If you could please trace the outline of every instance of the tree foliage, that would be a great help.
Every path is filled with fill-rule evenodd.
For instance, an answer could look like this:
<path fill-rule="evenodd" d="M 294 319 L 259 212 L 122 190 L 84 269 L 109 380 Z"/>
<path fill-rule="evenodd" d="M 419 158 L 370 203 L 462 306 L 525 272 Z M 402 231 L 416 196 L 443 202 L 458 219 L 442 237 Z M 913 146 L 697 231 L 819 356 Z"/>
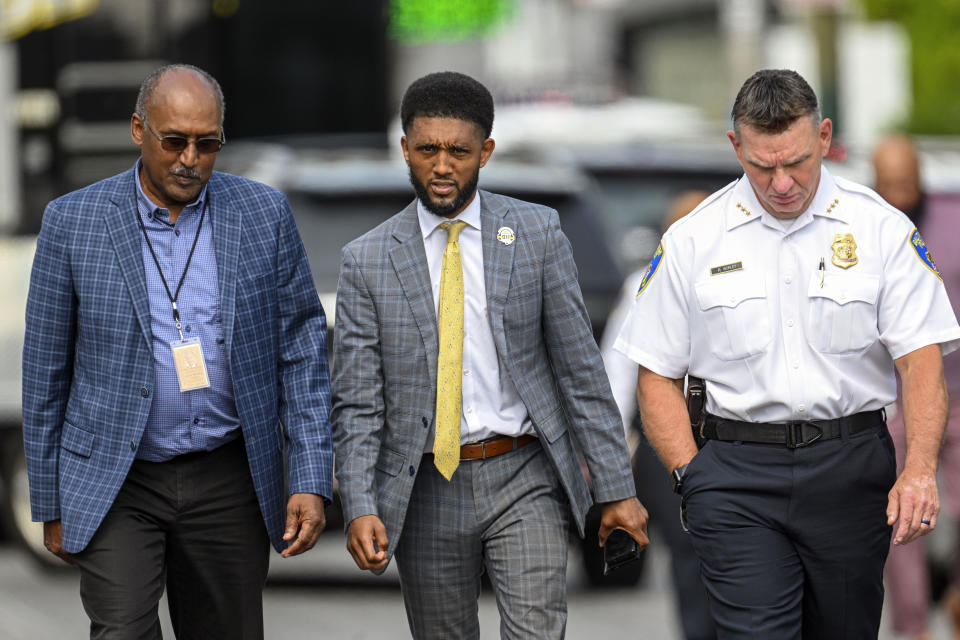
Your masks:
<path fill-rule="evenodd" d="M 960 0 L 862 0 L 869 18 L 891 20 L 902 24 L 907 31 L 911 42 L 911 69 L 913 85 L 913 110 L 908 126 L 912 133 L 937 135 L 948 134 L 960 134 Z"/>

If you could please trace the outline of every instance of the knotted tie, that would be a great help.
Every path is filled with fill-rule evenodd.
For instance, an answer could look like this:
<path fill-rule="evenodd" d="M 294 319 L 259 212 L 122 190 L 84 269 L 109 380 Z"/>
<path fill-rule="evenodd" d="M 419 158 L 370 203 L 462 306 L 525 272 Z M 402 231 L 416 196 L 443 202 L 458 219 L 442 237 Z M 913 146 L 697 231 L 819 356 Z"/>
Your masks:
<path fill-rule="evenodd" d="M 462 266 L 458 241 L 458 236 L 466 223 L 461 220 L 440 225 L 447 231 L 448 237 L 442 265 L 438 320 L 439 346 L 437 373 L 436 419 L 435 440 L 433 449 L 435 466 L 446 479 L 450 480 L 459 463 L 462 396 L 462 372 L 464 317 L 464 292 Z"/>

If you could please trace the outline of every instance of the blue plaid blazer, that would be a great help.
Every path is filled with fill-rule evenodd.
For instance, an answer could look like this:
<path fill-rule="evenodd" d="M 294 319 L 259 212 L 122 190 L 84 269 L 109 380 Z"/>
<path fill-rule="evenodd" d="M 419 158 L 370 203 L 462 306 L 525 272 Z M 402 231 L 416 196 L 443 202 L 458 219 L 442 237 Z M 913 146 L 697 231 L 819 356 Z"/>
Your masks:
<path fill-rule="evenodd" d="M 346 246 L 342 252 L 334 340 L 332 416 L 339 488 L 346 523 L 362 515 L 377 514 L 386 526 L 391 556 L 403 530 L 407 507 L 435 410 L 438 333 L 429 273 L 415 201 L 404 210 Z M 636 496 L 622 424 L 583 303 L 569 241 L 561 230 L 556 210 L 483 191 L 481 195 L 481 229 L 488 314 L 499 360 L 511 377 L 567 495 L 581 535 L 592 498 L 577 456 L 578 446 L 588 466 L 596 499 L 601 503 Z M 510 245 L 497 242 L 496 235 L 502 225 L 513 228 L 516 238 Z"/>
<path fill-rule="evenodd" d="M 113 502 L 133 462 L 151 406 L 155 384 L 149 305 L 138 223 L 134 169 L 53 200 L 45 211 L 30 280 L 23 361 L 23 429 L 34 521 L 62 520 L 65 550 L 76 553 L 86 546 Z M 209 215 L 213 228 L 225 346 L 252 477 L 270 539 L 277 550 L 287 546 L 282 540 L 287 495 L 298 491 L 332 497 L 332 453 L 329 416 L 330 401 L 325 319 L 290 207 L 282 193 L 258 183 L 215 171 L 208 184 Z"/>

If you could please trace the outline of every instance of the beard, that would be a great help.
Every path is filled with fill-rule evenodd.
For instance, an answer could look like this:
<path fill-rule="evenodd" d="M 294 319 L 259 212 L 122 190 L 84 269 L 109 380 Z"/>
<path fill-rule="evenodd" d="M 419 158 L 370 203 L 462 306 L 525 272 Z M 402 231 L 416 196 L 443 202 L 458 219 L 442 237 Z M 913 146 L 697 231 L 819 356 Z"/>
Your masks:
<path fill-rule="evenodd" d="M 472 197 L 477 188 L 479 176 L 479 165 L 469 180 L 463 185 L 456 184 L 456 197 L 447 204 L 433 200 L 425 184 L 417 179 L 411 166 L 409 169 L 409 178 L 417 196 L 427 210 L 440 217 L 446 217 L 464 207 Z"/>

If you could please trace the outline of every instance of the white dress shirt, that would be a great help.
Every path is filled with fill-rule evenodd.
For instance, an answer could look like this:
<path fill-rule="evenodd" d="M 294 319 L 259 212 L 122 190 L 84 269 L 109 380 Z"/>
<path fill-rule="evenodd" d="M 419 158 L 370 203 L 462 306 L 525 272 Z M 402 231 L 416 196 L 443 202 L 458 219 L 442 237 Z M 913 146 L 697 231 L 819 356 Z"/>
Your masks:
<path fill-rule="evenodd" d="M 500 363 L 488 317 L 481 233 L 480 196 L 478 191 L 474 198 L 460 214 L 452 219 L 440 217 L 430 212 L 418 200 L 417 209 L 431 281 L 435 312 L 439 309 L 440 288 L 443 256 L 447 243 L 447 234 L 441 223 L 457 220 L 467 222 L 458 239 L 463 270 L 464 296 L 464 325 L 461 436 L 461 443 L 471 443 L 502 435 L 515 436 L 534 433 L 533 425 L 508 372 Z M 433 447 L 434 431 L 432 426 L 424 451 L 431 451 Z"/>
<path fill-rule="evenodd" d="M 788 230 L 761 207 L 746 177 L 713 194 L 700 207 L 671 227 L 661 242 L 662 255 L 634 301 L 629 318 L 617 340 L 615 348 L 654 372 L 676 380 L 688 372 L 707 381 L 707 411 L 720 417 L 757 422 L 836 418 L 883 407 L 896 399 L 894 360 L 926 345 L 939 344 L 944 355 L 960 347 L 960 329 L 941 280 L 926 258 L 911 221 L 867 188 L 831 175 L 824 167 L 815 198 Z M 835 239 L 852 234 L 857 262 L 845 264 Z"/>

